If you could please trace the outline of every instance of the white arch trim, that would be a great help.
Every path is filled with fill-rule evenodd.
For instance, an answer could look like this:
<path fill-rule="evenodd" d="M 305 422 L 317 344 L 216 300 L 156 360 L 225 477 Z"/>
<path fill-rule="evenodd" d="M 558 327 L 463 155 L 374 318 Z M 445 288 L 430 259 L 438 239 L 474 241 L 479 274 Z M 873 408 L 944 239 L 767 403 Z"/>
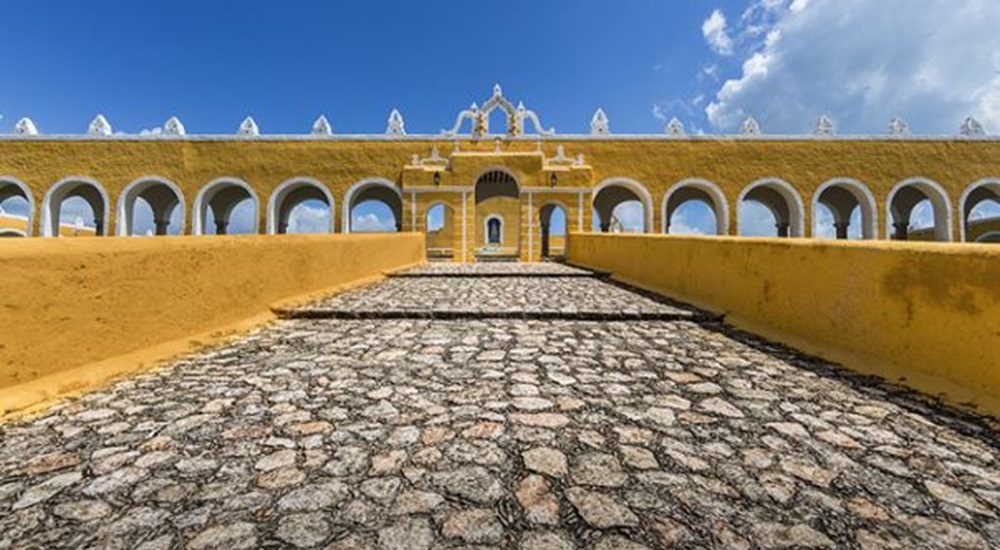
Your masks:
<path fill-rule="evenodd" d="M 203 214 L 208 205 L 204 203 L 207 194 L 216 188 L 228 184 L 240 187 L 247 191 L 254 204 L 253 229 L 254 234 L 259 233 L 259 222 L 260 202 L 257 194 L 249 184 L 240 178 L 230 177 L 221 177 L 212 180 L 201 188 L 196 196 L 192 208 L 192 235 L 205 235 Z"/>
<path fill-rule="evenodd" d="M 736 205 L 736 234 L 740 236 L 742 222 L 739 210 L 743 203 L 747 194 L 757 187 L 766 186 L 772 186 L 786 201 L 789 207 L 790 225 L 790 237 L 805 237 L 805 208 L 800 194 L 792 185 L 783 179 L 770 177 L 757 180 L 744 187 L 738 197 Z"/>
<path fill-rule="evenodd" d="M 151 175 L 134 180 L 123 189 L 119 197 L 116 209 L 117 214 L 116 223 L 116 236 L 129 236 L 133 234 L 132 221 L 135 201 L 146 187 L 159 184 L 167 186 L 173 193 L 178 202 L 176 208 L 180 207 L 180 234 L 184 233 L 187 206 L 183 193 L 175 183 L 168 179 L 159 176 Z"/>
<path fill-rule="evenodd" d="M 266 230 L 269 235 L 277 234 L 277 227 L 279 215 L 279 208 L 288 194 L 299 186 L 309 186 L 317 188 L 326 197 L 330 214 L 330 224 L 326 231 L 332 234 L 335 230 L 335 200 L 328 187 L 318 180 L 310 177 L 293 177 L 279 184 L 272 193 L 268 200 L 266 215 Z"/>
<path fill-rule="evenodd" d="M 914 186 L 925 194 L 931 202 L 934 211 L 935 239 L 941 242 L 953 242 L 953 218 L 950 200 L 946 190 L 937 182 L 928 178 L 914 177 L 902 181 L 893 186 L 887 195 L 886 204 L 885 227 L 887 239 L 893 232 L 892 225 L 893 221 L 892 210 L 894 198 L 898 191 L 907 186 Z"/>
<path fill-rule="evenodd" d="M 478 173 L 473 181 L 474 186 L 479 183 L 481 178 L 488 173 L 493 172 L 502 172 L 511 177 L 518 189 L 518 193 L 520 194 L 521 182 L 517 175 L 507 167 L 499 165 L 492 165 L 483 169 Z"/>
<path fill-rule="evenodd" d="M 0 228 L 0 236 L 7 236 L 26 237 L 28 236 L 26 232 L 17 229 L 9 228 Z"/>
<path fill-rule="evenodd" d="M 35 200 L 33 194 L 30 189 L 25 183 L 18 179 L 10 176 L 0 176 L 0 185 L 9 184 L 19 188 L 28 203 L 29 209 L 27 215 L 27 223 L 24 237 L 33 235 L 33 223 L 35 219 Z"/>
<path fill-rule="evenodd" d="M 968 186 L 963 192 L 960 198 L 958 208 L 958 214 L 960 217 L 959 229 L 961 242 L 967 242 L 967 225 L 968 221 L 965 217 L 965 211 L 969 195 L 977 189 L 986 186 L 995 186 L 1000 187 L 1000 178 L 985 178 L 977 181 Z"/>
<path fill-rule="evenodd" d="M 862 239 L 873 240 L 878 238 L 878 209 L 875 197 L 866 184 L 853 178 L 839 177 L 831 179 L 819 186 L 814 194 L 812 202 L 812 213 L 813 235 L 815 231 L 815 225 L 817 217 L 817 209 L 823 192 L 832 187 L 840 186 L 848 190 L 855 198 L 861 207 L 862 213 Z"/>
<path fill-rule="evenodd" d="M 401 202 L 403 199 L 402 194 L 395 183 L 385 178 L 377 177 L 372 177 L 361 180 L 351 186 L 345 194 L 343 204 L 342 226 L 344 233 L 350 233 L 352 203 L 355 195 L 366 187 L 373 186 L 381 186 L 388 187 L 399 197 Z M 395 220 L 398 226 L 402 220 Z M 399 215 L 403 214 L 400 211 Z"/>
<path fill-rule="evenodd" d="M 103 205 L 102 219 L 103 224 L 101 235 L 108 235 L 110 211 L 110 200 L 107 192 L 102 185 L 92 178 L 81 176 L 72 176 L 60 180 L 49 188 L 44 197 L 41 212 L 41 236 L 46 237 L 59 236 L 59 211 L 53 212 L 53 199 L 64 187 L 81 184 L 93 186 L 98 192 L 101 197 Z M 65 197 L 64 193 L 57 198 L 60 206 Z"/>
<path fill-rule="evenodd" d="M 484 219 L 483 224 L 484 245 L 487 246 L 493 244 L 489 242 L 489 233 L 488 229 L 490 220 L 498 220 L 500 223 L 500 230 L 499 234 L 500 238 L 499 246 L 502 246 L 504 241 L 504 226 L 505 222 L 502 216 L 498 214 L 491 214 Z"/>
<path fill-rule="evenodd" d="M 717 223 L 716 235 L 727 235 L 729 226 L 729 208 L 724 193 L 718 185 L 708 180 L 697 178 L 687 178 L 676 183 L 669 188 L 662 201 L 661 208 L 661 225 L 663 233 L 669 233 L 669 217 L 668 206 L 671 196 L 677 191 L 685 187 L 692 187 L 702 191 L 709 195 L 713 202 L 713 209 Z"/>
<path fill-rule="evenodd" d="M 624 177 L 611 177 L 605 179 L 595 187 L 592 192 L 591 202 L 592 206 L 600 192 L 605 188 L 610 186 L 619 185 L 632 191 L 638 196 L 644 207 L 644 224 L 643 233 L 651 233 L 653 230 L 653 199 L 646 187 L 636 180 Z"/>
<path fill-rule="evenodd" d="M 986 243 L 988 238 L 995 238 L 1000 239 L 1000 231 L 991 231 L 981 235 L 977 238 L 975 242 L 980 243 Z"/>

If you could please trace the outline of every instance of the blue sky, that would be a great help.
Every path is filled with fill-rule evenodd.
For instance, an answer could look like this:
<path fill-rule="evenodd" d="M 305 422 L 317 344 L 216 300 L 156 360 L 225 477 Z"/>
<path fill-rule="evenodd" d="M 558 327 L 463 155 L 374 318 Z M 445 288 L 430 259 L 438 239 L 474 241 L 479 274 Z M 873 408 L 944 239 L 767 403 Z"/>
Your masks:
<path fill-rule="evenodd" d="M 1 49 L 0 132 L 9 132 L 17 118 L 31 116 L 43 133 L 82 133 L 96 114 L 103 113 L 118 132 L 133 133 L 157 129 L 169 116 L 178 116 L 191 133 L 233 134 L 243 117 L 253 115 L 264 133 L 306 133 L 319 113 L 326 114 L 337 133 L 382 133 L 390 108 L 400 108 L 410 133 L 436 133 L 452 125 L 456 111 L 487 96 L 498 81 L 513 100 L 522 99 L 559 133 L 584 133 L 597 106 L 607 110 L 613 133 L 660 133 L 669 117 L 678 116 L 692 133 L 732 133 L 749 114 L 758 119 L 765 133 L 808 133 L 819 114 L 832 116 L 840 133 L 884 134 L 890 117 L 905 117 L 915 133 L 955 134 L 965 116 L 975 115 L 992 134 L 1000 130 L 1000 8 L 995 0 L 746 0 L 509 1 L 497 3 L 448 1 L 282 2 L 251 0 L 174 1 L 94 0 L 8 2 L 2 9 L 6 44 Z M 709 213 L 692 206 L 680 221 L 695 229 L 712 226 Z M 766 211 L 747 214 L 761 231 L 772 231 Z M 300 225 L 307 228 L 316 216 L 306 212 Z M 375 227 L 388 221 L 375 215 Z"/>

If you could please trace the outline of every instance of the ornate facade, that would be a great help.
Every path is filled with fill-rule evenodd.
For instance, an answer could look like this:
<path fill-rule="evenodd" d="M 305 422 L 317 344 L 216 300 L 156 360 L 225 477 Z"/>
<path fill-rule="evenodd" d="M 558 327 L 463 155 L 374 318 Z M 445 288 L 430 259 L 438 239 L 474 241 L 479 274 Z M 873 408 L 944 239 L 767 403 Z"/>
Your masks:
<path fill-rule="evenodd" d="M 426 231 L 429 211 L 436 210 L 444 226 L 430 235 L 427 245 L 435 255 L 461 261 L 493 259 L 535 260 L 559 253 L 561 238 L 549 234 L 552 215 L 561 209 L 569 231 L 614 231 L 614 208 L 626 201 L 640 202 L 645 232 L 669 233 L 675 211 L 687 201 L 701 201 L 715 213 L 717 234 L 740 235 L 739 206 L 746 201 L 760 202 L 775 215 L 775 236 L 812 237 L 814 213 L 821 203 L 833 213 L 836 235 L 846 239 L 852 214 L 859 210 L 864 239 L 931 238 L 942 241 L 990 240 L 996 237 L 970 229 L 982 224 L 968 217 L 977 203 L 1000 200 L 1000 140 L 984 134 L 981 124 L 968 119 L 955 137 L 914 136 L 905 122 L 895 118 L 884 136 L 838 136 L 833 121 L 822 116 L 809 136 L 769 136 L 752 117 L 735 136 L 691 136 L 679 120 L 671 120 L 661 135 L 614 135 L 607 113 L 598 108 L 587 135 L 561 135 L 543 127 L 536 113 L 508 100 L 498 85 L 488 100 L 460 112 L 452 128 L 433 135 L 407 135 L 402 114 L 393 109 L 384 135 L 337 135 L 326 117 L 320 117 L 307 135 L 265 135 L 249 116 L 232 136 L 192 136 L 172 117 L 157 136 L 117 136 L 106 118 L 97 116 L 85 136 L 46 136 L 27 118 L 17 123 L 14 135 L 0 136 L 0 202 L 17 195 L 29 202 L 24 234 L 50 236 L 61 232 L 60 207 L 69 197 L 80 197 L 91 206 L 95 218 L 86 222 L 99 235 L 132 235 L 135 204 L 140 197 L 152 207 L 158 234 L 177 233 L 199 235 L 225 233 L 234 205 L 249 199 L 255 208 L 256 233 L 286 233 L 291 209 L 310 198 L 330 207 L 330 232 L 352 232 L 351 211 L 363 201 L 381 201 L 392 211 L 397 231 Z M 909 235 L 910 217 L 915 206 L 928 199 L 934 209 L 934 226 L 929 232 Z M 504 129 L 490 128 L 491 115 L 503 118 Z M 175 210 L 181 210 L 180 227 L 169 227 Z"/>

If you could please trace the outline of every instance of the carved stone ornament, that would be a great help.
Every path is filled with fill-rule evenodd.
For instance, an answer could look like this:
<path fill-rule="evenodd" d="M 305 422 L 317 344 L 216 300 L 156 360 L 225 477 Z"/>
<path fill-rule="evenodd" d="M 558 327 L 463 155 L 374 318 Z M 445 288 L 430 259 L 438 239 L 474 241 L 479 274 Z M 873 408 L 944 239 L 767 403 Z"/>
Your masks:
<path fill-rule="evenodd" d="M 678 118 L 674 117 L 668 123 L 666 127 L 666 133 L 670 136 L 677 137 L 686 136 L 686 131 L 684 125 Z"/>
<path fill-rule="evenodd" d="M 828 116 L 824 115 L 817 120 L 814 130 L 814 134 L 818 136 L 832 136 L 836 134 L 836 128 L 834 123 Z"/>
<path fill-rule="evenodd" d="M 104 116 L 99 114 L 90 124 L 88 130 L 88 134 L 92 135 L 107 136 L 112 135 L 113 131 L 111 125 Z"/>
<path fill-rule="evenodd" d="M 327 119 L 324 115 L 320 115 L 313 124 L 311 131 L 312 135 L 323 136 L 327 136 L 332 135 L 332 127 Z"/>
<path fill-rule="evenodd" d="M 404 119 L 397 109 L 393 109 L 391 112 L 387 122 L 386 134 L 392 136 L 406 136 Z"/>
<path fill-rule="evenodd" d="M 37 128 L 33 121 L 29 118 L 25 117 L 17 121 L 14 128 L 15 135 L 38 135 L 39 133 Z"/>
<path fill-rule="evenodd" d="M 968 137 L 980 137 L 985 135 L 984 129 L 981 123 L 973 117 L 968 117 L 963 123 L 960 129 L 960 135 Z"/>
<path fill-rule="evenodd" d="M 610 134 L 609 120 L 602 108 L 598 108 L 593 115 L 590 125 L 590 131 L 591 135 L 606 135 Z"/>
<path fill-rule="evenodd" d="M 908 123 L 900 117 L 893 117 L 889 124 L 889 134 L 895 136 L 902 136 L 910 134 L 910 129 Z"/>
<path fill-rule="evenodd" d="M 760 126 L 758 122 L 754 117 L 750 116 L 742 123 L 741 128 L 741 133 L 746 136 L 754 136 L 761 135 L 761 130 Z"/>
<path fill-rule="evenodd" d="M 169 118 L 164 124 L 163 129 L 163 134 L 170 135 L 186 135 L 186 130 L 184 126 L 178 118 L 174 116 Z"/>
<path fill-rule="evenodd" d="M 537 115 L 534 111 L 529 110 L 521 103 L 516 107 L 503 96 L 503 91 L 498 83 L 493 87 L 493 96 L 480 108 L 475 102 L 467 109 L 463 110 L 457 115 L 455 123 L 452 129 L 443 131 L 444 136 L 456 136 L 464 121 L 469 120 L 472 126 L 471 135 L 475 140 L 490 135 L 489 122 L 489 116 L 496 109 L 502 110 L 506 116 L 506 127 L 505 132 L 508 137 L 516 137 L 524 134 L 526 120 L 531 120 L 537 133 L 541 135 L 552 135 L 555 129 L 543 130 Z"/>
<path fill-rule="evenodd" d="M 259 136 L 260 134 L 259 129 L 257 124 L 252 117 L 248 116 L 244 120 L 240 125 L 237 133 L 241 136 Z"/>

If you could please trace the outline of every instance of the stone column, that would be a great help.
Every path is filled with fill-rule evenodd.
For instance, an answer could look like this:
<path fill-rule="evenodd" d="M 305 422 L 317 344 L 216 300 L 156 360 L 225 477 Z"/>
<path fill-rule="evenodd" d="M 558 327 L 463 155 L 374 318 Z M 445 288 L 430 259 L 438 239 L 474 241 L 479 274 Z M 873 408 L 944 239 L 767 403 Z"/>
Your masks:
<path fill-rule="evenodd" d="M 550 224 L 546 223 L 541 224 L 541 257 L 545 258 L 549 257 L 550 253 L 550 244 L 549 240 Z"/>
<path fill-rule="evenodd" d="M 833 223 L 836 230 L 836 238 L 841 240 L 845 240 L 849 238 L 848 235 L 849 222 L 842 223 Z"/>
<path fill-rule="evenodd" d="M 104 233 L 104 220 L 100 219 L 95 219 L 95 236 L 102 236 Z M 57 236 L 58 234 L 58 224 L 57 227 Z"/>
<path fill-rule="evenodd" d="M 790 236 L 790 223 L 778 223 L 776 225 L 778 237 L 785 238 Z"/>
<path fill-rule="evenodd" d="M 154 220 L 155 228 L 155 235 L 160 236 L 164 236 L 168 234 L 167 232 L 170 221 L 168 220 L 156 219 Z"/>
<path fill-rule="evenodd" d="M 216 235 L 227 235 L 228 220 L 220 219 L 215 219 L 216 231 Z"/>
<path fill-rule="evenodd" d="M 908 221 L 906 222 L 897 222 L 893 223 L 894 231 L 893 240 L 897 240 L 904 241 L 908 240 Z"/>

